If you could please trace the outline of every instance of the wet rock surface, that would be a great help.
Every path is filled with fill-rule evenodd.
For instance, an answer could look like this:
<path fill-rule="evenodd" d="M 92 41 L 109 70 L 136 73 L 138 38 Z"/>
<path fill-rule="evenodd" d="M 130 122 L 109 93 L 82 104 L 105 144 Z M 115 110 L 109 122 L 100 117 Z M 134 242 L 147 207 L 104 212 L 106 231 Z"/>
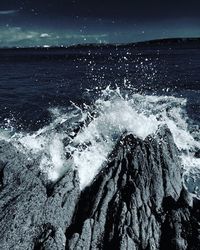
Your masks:
<path fill-rule="evenodd" d="M 179 159 L 179 153 L 174 143 L 171 133 L 166 127 L 162 127 L 154 136 L 150 136 L 143 141 L 131 135 L 126 136 L 117 147 L 114 152 L 113 159 L 103 171 L 97 176 L 95 181 L 90 187 L 86 188 L 82 194 L 73 220 L 73 224 L 67 229 L 68 249 L 199 249 L 200 245 L 199 236 L 199 201 L 194 200 L 195 205 L 193 205 L 193 199 L 189 193 L 184 189 L 182 182 L 182 174 L 181 165 Z"/>
<path fill-rule="evenodd" d="M 27 159 L 27 156 L 17 151 L 15 147 L 4 141 L 0 141 L 0 249 L 78 249 L 139 249 L 162 249 L 181 249 L 200 249 L 200 202 L 189 194 L 182 182 L 182 172 L 178 149 L 175 145 L 170 131 L 164 126 L 159 129 L 157 133 L 142 140 L 131 135 L 125 135 L 118 144 L 109 159 L 108 163 L 96 177 L 92 184 L 80 193 L 78 175 L 76 171 L 70 169 L 55 185 L 49 185 L 37 167 L 37 163 Z"/>
<path fill-rule="evenodd" d="M 0 249 L 4 250 L 11 249 L 65 249 L 66 238 L 64 233 L 67 227 L 70 225 L 79 194 L 79 185 L 77 173 L 73 171 L 69 171 L 53 186 L 49 187 L 40 173 L 36 163 L 27 160 L 27 157 L 19 152 L 11 144 L 1 141 L 0 146 L 0 156 L 1 162 L 0 166 L 1 172 L 0 212 Z"/>

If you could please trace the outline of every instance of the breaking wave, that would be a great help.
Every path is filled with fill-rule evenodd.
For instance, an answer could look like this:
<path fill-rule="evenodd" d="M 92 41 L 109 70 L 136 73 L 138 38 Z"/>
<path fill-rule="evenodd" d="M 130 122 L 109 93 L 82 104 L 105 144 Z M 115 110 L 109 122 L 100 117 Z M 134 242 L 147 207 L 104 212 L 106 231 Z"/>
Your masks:
<path fill-rule="evenodd" d="M 70 167 L 77 169 L 80 179 L 80 185 L 82 189 L 91 182 L 107 160 L 109 155 L 124 132 L 131 133 L 143 139 L 157 130 L 158 126 L 166 123 L 173 135 L 175 142 L 181 153 L 181 160 L 186 173 L 190 171 L 196 172 L 200 167 L 200 158 L 195 157 L 195 153 L 200 150 L 199 131 L 198 127 L 188 122 L 189 119 L 185 110 L 187 103 L 186 99 L 169 96 L 159 96 L 134 94 L 128 91 L 123 91 L 118 88 L 115 89 L 107 88 L 99 92 L 97 97 L 91 105 L 84 104 L 80 107 L 73 103 L 67 110 L 56 108 L 50 110 L 52 117 L 52 122 L 47 126 L 33 133 L 25 133 L 19 132 L 11 133 L 5 130 L 1 132 L 0 137 L 11 142 L 18 148 L 32 157 L 39 157 L 40 167 L 48 176 L 50 180 L 55 181 Z M 92 91 L 87 92 L 92 95 Z"/>

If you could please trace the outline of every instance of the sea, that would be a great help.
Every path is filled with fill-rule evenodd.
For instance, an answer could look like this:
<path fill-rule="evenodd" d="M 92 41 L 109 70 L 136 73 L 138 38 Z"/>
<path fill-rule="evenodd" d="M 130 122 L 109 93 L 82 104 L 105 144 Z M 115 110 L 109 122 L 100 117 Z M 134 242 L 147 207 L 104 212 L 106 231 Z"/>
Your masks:
<path fill-rule="evenodd" d="M 167 125 L 171 131 L 175 142 L 180 152 L 180 161 L 184 171 L 183 180 L 186 186 L 193 195 L 200 198 L 200 66 L 200 41 L 185 40 L 172 40 L 123 45 L 78 45 L 69 47 L 31 48 L 0 48 L 0 139 L 7 141 L 24 153 L 31 157 L 39 159 L 39 167 L 48 177 L 52 181 L 56 181 L 70 168 L 76 168 L 79 174 L 81 190 L 89 185 L 108 160 L 110 154 L 124 133 L 131 133 L 140 138 L 144 139 L 149 135 L 155 133 L 160 126 Z"/>

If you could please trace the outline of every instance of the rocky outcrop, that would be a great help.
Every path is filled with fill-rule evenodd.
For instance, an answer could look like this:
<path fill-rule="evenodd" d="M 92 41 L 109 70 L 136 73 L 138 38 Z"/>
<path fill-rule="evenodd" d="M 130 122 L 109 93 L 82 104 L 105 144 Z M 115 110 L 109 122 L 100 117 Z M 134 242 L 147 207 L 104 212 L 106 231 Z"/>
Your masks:
<path fill-rule="evenodd" d="M 70 225 L 79 194 L 79 185 L 77 173 L 71 170 L 66 173 L 54 186 L 50 185 L 40 173 L 36 162 L 29 161 L 26 156 L 17 151 L 17 149 L 8 143 L 2 141 L 0 144 L 0 157 L 1 161 L 0 165 L 1 181 L 0 204 L 0 250 L 8 250 L 12 249 L 16 250 L 35 249 L 65 249 L 66 240 L 65 233 L 66 228 Z"/>
<path fill-rule="evenodd" d="M 67 245 L 67 249 L 127 249 L 181 249 L 200 249 L 200 231 L 199 211 L 197 207 L 200 203 L 195 201 L 196 205 L 193 206 L 193 200 L 189 193 L 183 187 L 182 180 L 181 165 L 179 159 L 179 153 L 174 143 L 173 138 L 170 132 L 166 127 L 161 127 L 155 136 L 150 136 L 143 141 L 131 135 L 126 136 L 117 147 L 112 156 L 113 160 L 108 165 L 96 178 L 93 184 L 89 187 L 85 189 L 81 196 L 72 224 L 66 232 L 68 240 Z"/>
<path fill-rule="evenodd" d="M 67 249 L 71 250 L 78 249 L 90 250 L 97 249 L 131 249 L 135 250 L 150 249 L 168 249 L 189 250 L 200 249 L 200 203 L 185 190 L 182 181 L 182 173 L 178 150 L 175 145 L 170 131 L 165 127 L 161 127 L 157 133 L 142 140 L 131 135 L 124 135 L 109 158 L 109 162 L 96 177 L 92 184 L 80 193 L 77 172 L 69 169 L 62 178 L 55 184 L 50 184 L 39 171 L 37 161 L 27 160 L 28 157 L 18 152 L 15 147 L 6 142 L 0 141 L 0 249 L 35 249 L 54 250 Z"/>

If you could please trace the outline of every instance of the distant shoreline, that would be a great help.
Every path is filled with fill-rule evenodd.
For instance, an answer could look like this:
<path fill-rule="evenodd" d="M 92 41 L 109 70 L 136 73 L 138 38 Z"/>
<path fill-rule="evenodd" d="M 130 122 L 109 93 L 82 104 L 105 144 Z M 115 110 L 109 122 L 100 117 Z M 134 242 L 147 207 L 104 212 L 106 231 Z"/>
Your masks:
<path fill-rule="evenodd" d="M 42 46 L 38 46 L 32 47 L 34 46 L 26 47 L 0 47 L 0 51 L 5 50 L 38 50 L 47 51 L 57 49 L 62 50 L 78 48 L 98 48 L 102 47 L 106 48 L 125 47 L 140 47 L 149 45 L 150 46 L 156 46 L 169 45 L 186 44 L 190 43 L 191 44 L 195 44 L 199 43 L 200 45 L 200 38 L 164 38 L 162 39 L 157 39 L 144 41 L 129 43 L 125 43 L 115 44 L 110 43 L 106 44 L 106 43 L 99 44 L 99 43 L 79 44 L 71 45 L 67 46 L 48 46 L 46 45 Z"/>

